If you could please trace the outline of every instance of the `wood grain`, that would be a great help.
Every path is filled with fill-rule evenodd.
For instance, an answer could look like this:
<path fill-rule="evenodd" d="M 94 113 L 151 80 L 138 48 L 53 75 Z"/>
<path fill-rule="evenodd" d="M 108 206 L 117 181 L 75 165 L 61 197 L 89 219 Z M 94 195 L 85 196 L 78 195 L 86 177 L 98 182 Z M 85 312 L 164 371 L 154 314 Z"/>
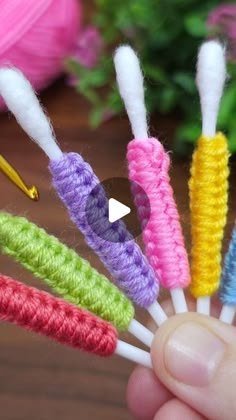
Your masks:
<path fill-rule="evenodd" d="M 107 360 L 100 359 L 59 345 L 5 323 L 0 323 L 0 394 L 1 420 L 44 420 L 101 419 L 123 420 L 130 419 L 125 400 L 125 390 L 128 377 L 133 367 L 132 363 L 117 357 Z M 40 191 L 40 200 L 37 204 L 29 200 L 0 174 L 0 207 L 16 214 L 23 214 L 58 237 L 87 259 L 100 270 L 104 270 L 101 264 L 85 244 L 80 234 L 70 222 L 66 211 L 56 196 L 50 184 L 50 178 L 47 168 L 48 161 L 44 154 L 24 134 L 10 114 L 0 115 L 0 151 L 18 170 L 29 184 L 36 184 Z M 88 104 L 70 88 L 66 87 L 63 81 L 59 81 L 42 96 L 42 100 L 52 120 L 58 139 L 63 150 L 80 152 L 92 164 L 101 180 L 117 176 L 127 176 L 125 157 L 126 146 L 131 134 L 126 117 L 119 117 L 108 122 L 95 131 L 91 130 L 88 125 Z M 171 178 L 181 215 L 181 219 L 189 249 L 189 217 L 187 187 L 189 168 L 189 161 L 174 161 L 171 171 Z M 21 281 L 46 289 L 47 288 L 9 258 L 0 255 L 1 272 L 12 276 Z M 152 134 L 159 133 L 163 142 L 168 146 L 167 139 L 173 138 L 173 131 L 177 122 L 175 118 L 157 118 L 158 128 L 153 125 Z M 227 242 L 236 212 L 235 183 L 231 182 L 230 209 L 225 246 Z M 146 314 L 141 311 L 137 311 L 137 318 L 146 321 Z M 233 170 L 230 178 L 235 181 L 235 162 L 232 162 Z M 135 343 L 126 333 L 123 338 Z"/>

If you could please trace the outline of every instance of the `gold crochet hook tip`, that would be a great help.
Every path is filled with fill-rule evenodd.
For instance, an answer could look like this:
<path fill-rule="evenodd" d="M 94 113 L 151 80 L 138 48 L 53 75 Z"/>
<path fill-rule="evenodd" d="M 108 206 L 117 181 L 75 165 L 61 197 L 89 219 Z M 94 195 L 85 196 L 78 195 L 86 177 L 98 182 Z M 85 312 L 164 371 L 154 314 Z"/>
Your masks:
<path fill-rule="evenodd" d="M 0 156 L 0 169 L 8 178 L 10 180 L 28 197 L 32 200 L 37 201 L 39 200 L 39 194 L 38 190 L 36 186 L 33 186 L 29 188 L 27 186 L 21 177 L 18 173 L 7 161 L 1 154 Z"/>
<path fill-rule="evenodd" d="M 28 197 L 34 201 L 38 201 L 39 199 L 39 194 L 38 190 L 36 186 L 32 186 L 31 188 L 28 188 L 28 193 L 26 193 Z"/>

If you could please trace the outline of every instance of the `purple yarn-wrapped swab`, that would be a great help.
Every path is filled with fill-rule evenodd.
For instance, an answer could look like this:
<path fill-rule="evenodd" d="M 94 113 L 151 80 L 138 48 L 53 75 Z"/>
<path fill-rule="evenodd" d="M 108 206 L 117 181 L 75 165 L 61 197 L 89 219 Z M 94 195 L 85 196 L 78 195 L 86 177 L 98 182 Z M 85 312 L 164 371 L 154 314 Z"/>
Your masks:
<path fill-rule="evenodd" d="M 98 205 L 94 207 L 94 217 L 92 212 L 92 223 L 99 224 L 104 231 L 108 233 L 109 239 L 118 238 L 120 242 L 109 241 L 100 238 L 91 227 L 91 223 L 88 223 L 86 215 L 86 203 L 90 192 L 100 183 L 89 164 L 84 162 L 81 156 L 73 153 L 63 154 L 56 142 L 52 128 L 42 109 L 36 96 L 29 82 L 24 78 L 23 74 L 16 69 L 5 68 L 0 70 L 0 91 L 8 108 L 12 111 L 20 125 L 48 156 L 50 160 L 50 169 L 53 175 L 53 181 L 59 195 L 68 208 L 71 217 L 79 228 L 84 234 L 86 241 L 101 259 L 113 277 L 117 284 L 134 302 L 147 309 L 159 326 L 166 319 L 166 315 L 156 300 L 159 290 L 159 286 L 154 273 L 146 258 L 134 240 L 125 241 L 129 235 L 123 223 L 119 220 L 108 227 L 107 201 L 101 188 L 95 189 L 94 203 Z"/>
<path fill-rule="evenodd" d="M 132 301 L 147 309 L 156 299 L 159 287 L 153 272 L 142 252 L 127 230 L 123 222 L 119 220 L 111 225 L 108 220 L 107 207 L 107 201 L 105 193 L 91 167 L 79 154 L 73 153 L 63 154 L 59 160 L 51 162 L 49 167 L 53 177 L 53 183 L 58 194 L 68 209 L 72 220 L 84 235 L 87 243 L 94 250 L 110 273 L 115 280 L 117 284 Z M 94 222 L 101 226 L 102 232 L 102 236 L 112 240 L 106 240 L 99 236 L 94 232 L 91 222 L 88 223 L 86 211 L 88 199 L 92 191 L 95 192 L 93 204 Z"/>

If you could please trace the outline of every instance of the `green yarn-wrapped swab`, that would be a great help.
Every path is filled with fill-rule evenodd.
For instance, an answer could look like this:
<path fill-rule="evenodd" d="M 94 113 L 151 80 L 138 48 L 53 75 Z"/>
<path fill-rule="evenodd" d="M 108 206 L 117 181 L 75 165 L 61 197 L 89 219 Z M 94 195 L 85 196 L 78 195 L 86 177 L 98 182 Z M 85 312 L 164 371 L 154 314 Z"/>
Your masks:
<path fill-rule="evenodd" d="M 0 244 L 2 252 L 13 257 L 36 276 L 42 279 L 56 292 L 72 303 L 89 310 L 100 317 L 113 323 L 120 331 L 126 331 L 134 317 L 134 309 L 132 303 L 103 275 L 99 273 L 85 260 L 77 255 L 76 252 L 64 245 L 55 237 L 47 234 L 44 229 L 40 228 L 23 217 L 13 216 L 5 212 L 0 212 Z"/>

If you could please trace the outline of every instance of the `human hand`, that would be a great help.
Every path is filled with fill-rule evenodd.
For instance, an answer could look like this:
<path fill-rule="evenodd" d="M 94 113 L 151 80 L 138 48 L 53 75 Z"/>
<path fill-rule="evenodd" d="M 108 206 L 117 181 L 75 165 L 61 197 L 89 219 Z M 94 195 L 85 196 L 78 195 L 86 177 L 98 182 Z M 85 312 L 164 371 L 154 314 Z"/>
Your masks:
<path fill-rule="evenodd" d="M 212 317 L 208 317 L 195 313 L 187 313 L 174 316 L 169 319 L 157 330 L 151 349 L 153 371 L 143 367 L 137 367 L 131 375 L 127 389 L 127 399 L 129 408 L 136 419 L 149 420 L 200 420 L 204 419 L 221 420 L 236 420 L 236 328 L 225 324 Z M 220 311 L 220 304 L 214 303 L 212 310 L 214 316 L 218 318 Z M 163 306 L 167 313 L 174 314 L 170 300 Z M 188 303 L 190 310 L 195 310 L 195 304 L 191 299 Z"/>

